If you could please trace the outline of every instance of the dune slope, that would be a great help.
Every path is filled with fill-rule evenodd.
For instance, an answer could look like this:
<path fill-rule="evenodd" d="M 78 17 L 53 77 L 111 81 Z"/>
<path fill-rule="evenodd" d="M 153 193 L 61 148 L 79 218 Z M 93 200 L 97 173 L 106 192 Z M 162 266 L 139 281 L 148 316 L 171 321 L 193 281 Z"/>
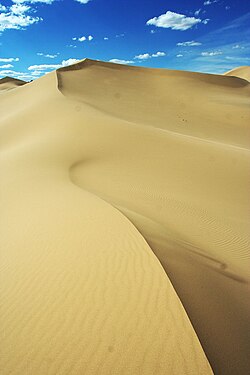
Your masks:
<path fill-rule="evenodd" d="M 55 375 L 158 374 L 212 374 L 212 371 L 189 319 L 171 283 L 159 262 L 142 236 L 130 221 L 111 204 L 71 182 L 70 170 L 80 162 L 92 163 L 95 157 L 99 159 L 99 147 L 104 140 L 98 135 L 100 127 L 109 126 L 109 120 L 88 106 L 79 109 L 78 103 L 65 98 L 58 90 L 56 73 L 52 73 L 20 89 L 6 92 L 1 101 L 1 171 L 3 178 L 1 187 L 1 301 L 0 319 L 2 328 L 0 366 L 1 374 Z"/>
<path fill-rule="evenodd" d="M 185 72 L 127 67 L 114 64 L 98 63 L 88 60 L 82 63 L 61 69 L 57 72 L 59 89 L 68 98 L 78 102 L 79 111 L 87 103 L 101 113 L 101 122 L 105 124 L 99 131 L 100 142 L 99 153 L 92 162 L 80 161 L 71 168 L 71 179 L 77 185 L 94 193 L 114 205 L 132 221 L 157 255 L 174 285 L 196 330 L 215 372 L 222 374 L 244 374 L 249 366 L 247 353 L 250 342 L 249 317 L 249 200 L 248 195 L 250 183 L 249 167 L 250 111 L 249 105 L 250 85 L 240 78 Z M 109 118 L 105 122 L 104 113 Z M 118 119 L 121 123 L 118 131 Z"/>
<path fill-rule="evenodd" d="M 229 71 L 224 74 L 224 75 L 229 76 L 233 76 L 238 77 L 244 79 L 248 81 L 250 81 L 250 66 L 243 66 L 236 68 Z"/>
<path fill-rule="evenodd" d="M 23 85 L 28 83 L 22 80 L 17 79 L 10 77 L 5 77 L 0 79 L 0 93 L 7 90 L 10 90 Z"/>
<path fill-rule="evenodd" d="M 1 240 L 3 307 L 0 316 L 6 326 L 1 364 L 3 374 L 22 374 L 28 367 L 28 374 L 107 374 L 212 374 L 206 354 L 216 374 L 245 374 L 249 366 L 248 351 L 250 340 L 248 326 L 249 304 L 249 173 L 249 102 L 250 86 L 246 80 L 235 77 L 132 67 L 86 60 L 78 64 L 63 68 L 19 89 L 4 93 L 0 101 L 3 181 L 2 186 L 2 232 Z"/>

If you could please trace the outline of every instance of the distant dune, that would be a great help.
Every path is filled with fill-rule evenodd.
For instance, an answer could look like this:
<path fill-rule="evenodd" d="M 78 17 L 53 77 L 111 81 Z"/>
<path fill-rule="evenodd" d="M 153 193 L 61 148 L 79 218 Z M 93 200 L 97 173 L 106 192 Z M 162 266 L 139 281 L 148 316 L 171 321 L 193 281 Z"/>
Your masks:
<path fill-rule="evenodd" d="M 249 258 L 249 214 L 250 111 L 249 107 L 250 85 L 246 79 L 247 69 L 233 70 L 242 77 L 206 74 L 160 69 L 140 68 L 85 59 L 79 63 L 60 69 L 30 83 L 2 93 L 0 101 L 1 175 L 1 294 L 2 307 L 0 314 L 2 327 L 0 367 L 2 375 L 168 375 L 247 374 L 250 365 L 248 353 L 250 342 L 249 311 Z M 0 89 L 9 82 L 0 82 Z"/>
<path fill-rule="evenodd" d="M 250 67 L 248 66 L 243 66 L 231 70 L 225 73 L 225 75 L 230 76 L 234 76 L 250 81 Z"/>
<path fill-rule="evenodd" d="M 21 86 L 27 83 L 27 82 L 17 79 L 9 77 L 5 77 L 1 79 L 0 80 L 0 94 L 2 91 L 9 90 L 15 88 L 19 86 Z"/>

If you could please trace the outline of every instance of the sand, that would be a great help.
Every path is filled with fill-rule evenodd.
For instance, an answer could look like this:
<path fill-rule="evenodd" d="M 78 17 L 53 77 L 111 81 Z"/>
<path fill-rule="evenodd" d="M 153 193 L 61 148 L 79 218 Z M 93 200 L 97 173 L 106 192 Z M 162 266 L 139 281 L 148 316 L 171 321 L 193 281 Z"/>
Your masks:
<path fill-rule="evenodd" d="M 229 71 L 225 73 L 223 73 L 227 76 L 233 76 L 238 77 L 244 79 L 248 81 L 250 81 L 250 70 L 249 66 L 242 66 L 237 68 L 236 68 Z"/>
<path fill-rule="evenodd" d="M 249 124 L 250 117 L 249 102 L 250 86 L 247 80 L 232 76 L 224 76 L 157 69 L 137 68 L 85 59 L 79 63 L 51 73 L 31 83 L 3 92 L 0 99 L 1 177 L 1 302 L 0 319 L 2 328 L 0 370 L 2 375 L 83 375 L 115 375 L 246 374 L 249 367 L 249 258 Z"/>
<path fill-rule="evenodd" d="M 0 94 L 5 91 L 10 90 L 14 88 L 16 88 L 23 85 L 28 83 L 22 80 L 17 79 L 10 77 L 5 77 L 0 79 Z"/>

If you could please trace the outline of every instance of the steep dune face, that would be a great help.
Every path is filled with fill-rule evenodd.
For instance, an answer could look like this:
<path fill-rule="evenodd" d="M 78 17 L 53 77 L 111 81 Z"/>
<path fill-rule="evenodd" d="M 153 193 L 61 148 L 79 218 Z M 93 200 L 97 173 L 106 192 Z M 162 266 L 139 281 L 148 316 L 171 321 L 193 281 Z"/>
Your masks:
<path fill-rule="evenodd" d="M 229 76 L 233 76 L 238 77 L 244 79 L 248 81 L 250 81 L 250 67 L 248 66 L 243 66 L 231 70 L 225 73 L 224 75 Z"/>
<path fill-rule="evenodd" d="M 5 77 L 1 79 L 0 80 L 0 93 L 7 90 L 10 90 L 23 85 L 27 83 L 27 82 L 17 79 L 9 77 Z"/>
<path fill-rule="evenodd" d="M 77 185 L 94 193 L 114 205 L 132 221 L 157 255 L 171 279 L 188 313 L 216 373 L 225 374 L 244 373 L 249 365 L 246 353 L 250 342 L 249 332 L 246 328 L 249 322 L 249 200 L 248 195 L 250 183 L 249 174 L 249 102 L 250 86 L 241 78 L 206 75 L 196 73 L 143 69 L 88 61 L 57 71 L 59 88 L 66 97 L 78 102 L 78 109 L 83 112 L 87 103 L 101 114 L 100 121 L 98 152 L 90 162 L 80 161 L 71 168 L 71 179 Z M 241 319 L 236 319 L 240 311 Z"/>
<path fill-rule="evenodd" d="M 2 375 L 39 375 L 50 374 L 57 375 L 160 374 L 213 374 L 194 330 L 178 297 L 162 267 L 144 239 L 133 224 L 112 205 L 71 181 L 70 171 L 79 163 L 91 164 L 101 156 L 103 140 L 99 135 L 102 128 L 107 126 L 108 135 L 110 118 L 87 106 L 66 98 L 58 91 L 56 74 L 52 73 L 20 89 L 7 92 L 1 100 L 1 171 L 4 180 L 1 186 L 1 296 L 2 304 L 0 316 L 4 332 L 1 336 L 1 353 L 0 366 Z M 122 124 L 117 121 L 118 133 Z M 112 127 L 117 122 L 113 119 Z"/>
<path fill-rule="evenodd" d="M 28 375 L 61 374 L 161 374 L 211 374 L 206 354 L 216 374 L 246 374 L 249 367 L 247 354 L 250 342 L 248 325 L 249 305 L 249 230 L 248 192 L 250 183 L 249 172 L 249 84 L 241 78 L 194 73 L 138 68 L 86 60 L 70 67 L 63 68 L 19 89 L 4 93 L 0 101 L 3 179 L 1 212 L 3 220 L 1 244 L 4 269 L 2 274 L 4 303 L 2 312 L 5 328 L 2 361 L 3 374 L 23 374 L 28 367 Z M 205 355 L 196 335 L 205 350 Z"/>

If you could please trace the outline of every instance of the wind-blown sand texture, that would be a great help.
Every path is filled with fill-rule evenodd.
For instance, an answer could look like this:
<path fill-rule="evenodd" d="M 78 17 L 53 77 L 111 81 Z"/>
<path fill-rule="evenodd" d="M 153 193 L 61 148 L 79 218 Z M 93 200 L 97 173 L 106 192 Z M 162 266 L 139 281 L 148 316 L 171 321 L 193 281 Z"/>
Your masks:
<path fill-rule="evenodd" d="M 177 71 L 131 67 L 85 59 L 79 63 L 51 73 L 33 82 L 2 93 L 0 98 L 1 178 L 1 305 L 0 316 L 1 326 L 0 373 L 4 375 L 153 375 L 212 374 L 209 361 L 215 374 L 246 374 L 249 368 L 249 218 L 249 122 L 250 118 L 249 101 L 250 85 L 246 80 L 235 77 Z"/>

